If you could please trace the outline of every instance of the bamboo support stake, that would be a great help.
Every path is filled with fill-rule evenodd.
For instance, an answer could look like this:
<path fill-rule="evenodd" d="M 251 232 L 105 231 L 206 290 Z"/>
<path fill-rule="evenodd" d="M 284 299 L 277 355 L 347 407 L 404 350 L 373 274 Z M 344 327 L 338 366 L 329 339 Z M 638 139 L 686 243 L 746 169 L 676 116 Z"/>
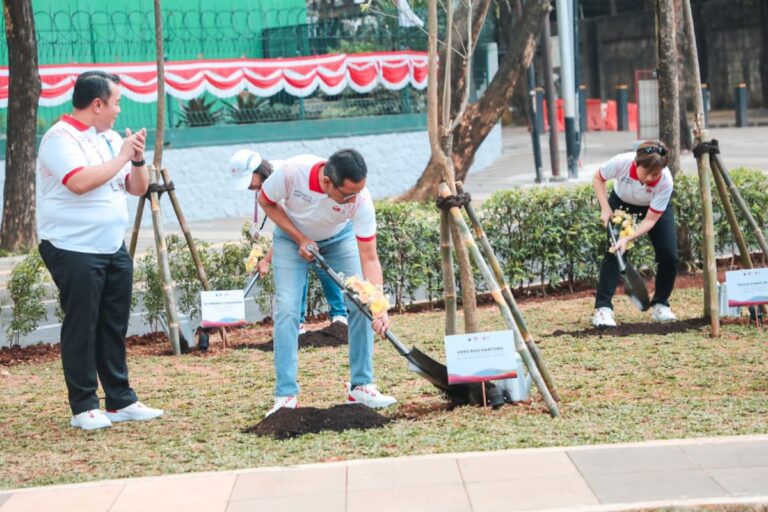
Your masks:
<path fill-rule="evenodd" d="M 559 409 L 542 377 L 540 372 L 529 351 L 516 324 L 509 307 L 502 296 L 501 291 L 488 266 L 483 259 L 471 233 L 458 207 L 451 207 L 450 214 L 466 248 L 471 255 L 494 299 L 508 328 L 513 331 L 515 347 L 526 366 L 534 382 L 539 390 L 550 413 L 554 417 L 560 417 Z M 438 188 L 439 195 L 444 198 L 450 196 L 451 192 L 447 184 L 443 183 Z"/>
<path fill-rule="evenodd" d="M 200 281 L 204 290 L 209 291 L 211 288 L 190 229 L 183 212 L 179 201 L 174 189 L 170 187 L 167 192 L 178 221 L 182 230 L 193 260 Z M 164 184 L 167 188 L 171 183 L 169 174 L 166 168 L 161 168 L 160 173 Z M 220 326 L 219 331 L 223 345 L 226 349 L 227 343 L 226 329 Z"/>
<path fill-rule="evenodd" d="M 161 280 L 163 284 L 163 293 L 167 316 L 167 321 L 173 352 L 177 355 L 181 354 L 179 338 L 179 326 L 178 315 L 175 296 L 175 287 L 171 276 L 167 249 L 161 211 L 160 210 L 159 197 L 157 192 L 150 192 L 150 203 L 153 221 L 154 233 L 157 254 Z M 157 182 L 157 172 L 153 166 L 149 166 L 149 182 L 151 186 Z"/>
<path fill-rule="evenodd" d="M 711 155 L 710 161 L 712 172 L 718 192 L 721 201 L 730 227 L 739 249 L 740 259 L 744 268 L 750 269 L 753 268 L 749 250 L 740 228 L 731 202 L 728 193 L 723 175 L 719 171 L 717 165 Z"/>
<path fill-rule="evenodd" d="M 768 262 L 768 244 L 761 230 L 750 211 L 748 206 L 742 197 L 738 189 L 731 179 L 729 174 L 720 155 L 716 154 L 712 156 L 713 168 L 715 172 L 720 174 L 736 204 L 752 230 L 764 255 L 765 262 Z"/>
<path fill-rule="evenodd" d="M 139 197 L 137 207 L 134 223 L 132 231 L 129 249 L 129 253 L 132 259 L 134 257 L 137 245 L 138 237 L 141 225 L 144 208 L 146 200 L 146 198 L 143 194 L 143 196 Z"/>
<path fill-rule="evenodd" d="M 455 276 L 451 248 L 452 244 L 449 220 L 449 214 L 444 210 L 440 210 L 440 245 L 441 261 L 443 281 L 443 292 L 445 308 L 445 335 L 451 335 L 456 333 L 456 329 L 457 309 Z"/>
<path fill-rule="evenodd" d="M 739 250 L 740 258 L 743 268 L 748 269 L 754 268 L 752 261 L 751 254 L 738 223 L 737 218 L 728 194 L 728 188 L 726 185 L 726 175 L 719 166 L 715 155 L 710 155 L 710 162 L 717 189 L 723 205 L 725 213 Z M 763 303 L 760 307 L 763 313 L 768 315 L 768 306 Z M 741 198 L 738 189 L 734 188 L 740 200 Z M 732 184 L 728 175 L 728 181 Z"/>
<path fill-rule="evenodd" d="M 506 281 L 503 271 L 486 234 L 472 205 L 470 201 L 464 206 L 474 230 L 476 239 L 478 240 L 498 284 L 501 288 L 501 293 L 510 309 L 516 324 L 543 378 L 555 401 L 560 401 L 560 397 L 556 390 L 553 380 L 544 362 L 539 348 L 528 330 L 526 322 Z M 456 185 L 458 193 L 464 193 L 463 182 L 457 181 Z"/>
<path fill-rule="evenodd" d="M 709 317 L 712 337 L 719 336 L 720 327 L 716 285 L 717 281 L 717 275 L 714 244 L 715 246 L 711 188 L 709 178 L 711 171 L 708 158 L 702 156 L 696 159 L 699 177 L 699 186 L 703 209 L 704 255 L 704 317 Z M 696 133 L 696 145 L 705 144 L 711 141 L 708 132 L 705 128 L 703 100 L 701 90 L 698 86 L 701 82 L 696 41 L 690 0 L 683 0 L 683 20 L 689 61 L 693 63 L 691 67 L 693 83 L 697 84 L 694 105 Z"/>

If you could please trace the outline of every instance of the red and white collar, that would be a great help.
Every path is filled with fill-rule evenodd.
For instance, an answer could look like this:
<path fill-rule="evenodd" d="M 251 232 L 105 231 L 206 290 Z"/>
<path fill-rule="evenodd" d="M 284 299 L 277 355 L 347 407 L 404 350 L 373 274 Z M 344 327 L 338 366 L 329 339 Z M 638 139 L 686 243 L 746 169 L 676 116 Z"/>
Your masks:
<path fill-rule="evenodd" d="M 629 171 L 630 178 L 639 182 L 639 178 L 637 172 L 637 166 L 636 161 L 632 161 Z M 663 175 L 663 171 L 657 179 L 651 182 L 646 182 L 644 185 L 648 187 L 655 187 L 660 181 Z"/>
<path fill-rule="evenodd" d="M 310 191 L 311 191 L 323 194 L 324 193 L 320 185 L 319 177 L 319 173 L 321 169 L 326 165 L 326 161 L 322 161 L 315 164 L 311 169 L 309 175 L 309 187 Z"/>
<path fill-rule="evenodd" d="M 91 128 L 83 123 L 72 116 L 67 114 L 61 116 L 60 120 L 69 124 L 78 130 L 82 132 L 87 130 Z"/>

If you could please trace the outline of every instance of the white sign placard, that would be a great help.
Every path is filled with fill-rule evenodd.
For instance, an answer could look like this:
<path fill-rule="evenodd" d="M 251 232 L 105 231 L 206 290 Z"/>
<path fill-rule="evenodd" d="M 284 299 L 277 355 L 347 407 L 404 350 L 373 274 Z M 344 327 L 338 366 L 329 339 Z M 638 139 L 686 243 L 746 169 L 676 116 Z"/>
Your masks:
<path fill-rule="evenodd" d="M 513 378 L 517 377 L 514 343 L 514 331 L 510 330 L 454 335 L 445 336 L 445 345 L 449 384 L 455 384 L 486 381 L 500 379 Z"/>
<path fill-rule="evenodd" d="M 237 290 L 209 291 L 201 291 L 201 324 L 203 328 L 212 327 L 242 325 L 246 323 L 245 316 L 245 311 L 243 289 Z"/>
<path fill-rule="evenodd" d="M 768 304 L 768 268 L 761 268 L 759 269 L 751 269 L 726 272 L 728 303 L 729 307 L 758 305 L 763 304 Z"/>

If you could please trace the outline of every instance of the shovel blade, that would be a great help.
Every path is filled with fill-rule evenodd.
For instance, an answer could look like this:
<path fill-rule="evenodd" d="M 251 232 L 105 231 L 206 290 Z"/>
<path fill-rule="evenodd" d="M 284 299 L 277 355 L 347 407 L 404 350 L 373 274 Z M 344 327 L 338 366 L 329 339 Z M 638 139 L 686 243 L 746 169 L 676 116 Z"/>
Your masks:
<path fill-rule="evenodd" d="M 641 311 L 645 311 L 650 308 L 650 300 L 648 292 L 643 279 L 633 267 L 627 266 L 626 270 L 622 275 L 623 282 L 625 290 L 632 304 Z"/>
<path fill-rule="evenodd" d="M 409 368 L 412 372 L 416 373 L 443 391 L 448 392 L 449 390 L 447 367 L 441 363 L 433 359 L 414 346 L 405 356 L 409 363 Z"/>

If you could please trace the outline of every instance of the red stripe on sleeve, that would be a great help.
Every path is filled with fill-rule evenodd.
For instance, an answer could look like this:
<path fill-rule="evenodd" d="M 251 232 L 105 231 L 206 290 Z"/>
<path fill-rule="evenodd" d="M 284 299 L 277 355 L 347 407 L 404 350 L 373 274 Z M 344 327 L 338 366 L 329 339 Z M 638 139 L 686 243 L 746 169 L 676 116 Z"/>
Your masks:
<path fill-rule="evenodd" d="M 72 170 L 68 173 L 66 174 L 62 180 L 62 184 L 66 186 L 67 182 L 71 179 L 73 175 L 85 168 L 81 166 Z"/>
<path fill-rule="evenodd" d="M 649 211 L 651 211 L 655 213 L 661 214 L 665 211 L 663 210 L 657 210 L 651 207 L 649 207 Z"/>
<path fill-rule="evenodd" d="M 363 242 L 368 242 L 373 241 L 376 237 L 375 233 L 374 235 L 373 235 L 369 237 L 362 237 L 358 236 L 356 237 L 358 241 Z"/>
<path fill-rule="evenodd" d="M 268 196 L 263 188 L 262 189 L 260 193 L 270 205 L 276 205 L 277 203 L 271 200 Z"/>

